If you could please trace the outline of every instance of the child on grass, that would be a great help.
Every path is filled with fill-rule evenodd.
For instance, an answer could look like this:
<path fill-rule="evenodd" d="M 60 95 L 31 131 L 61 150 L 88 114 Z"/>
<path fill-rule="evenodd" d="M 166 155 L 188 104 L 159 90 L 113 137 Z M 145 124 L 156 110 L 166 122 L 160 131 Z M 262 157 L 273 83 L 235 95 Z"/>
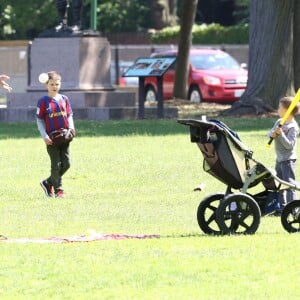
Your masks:
<path fill-rule="evenodd" d="M 275 170 L 278 177 L 283 180 L 291 183 L 295 184 L 295 171 L 297 155 L 296 151 L 297 147 L 297 137 L 299 133 L 299 127 L 294 117 L 298 112 L 299 109 L 298 106 L 295 107 L 291 114 L 282 127 L 279 126 L 280 121 L 289 107 L 294 98 L 290 97 L 283 97 L 279 102 L 278 110 L 278 114 L 280 118 L 275 123 L 272 129 L 268 132 L 268 137 L 272 137 L 274 140 L 276 156 Z M 295 190 L 290 189 L 279 193 L 279 202 L 280 206 L 279 213 L 281 213 L 286 204 L 296 199 L 296 194 Z"/>
<path fill-rule="evenodd" d="M 48 76 L 48 79 L 45 85 L 49 95 L 41 97 L 38 101 L 36 115 L 38 128 L 43 139 L 46 145 L 47 150 L 51 163 L 51 173 L 49 177 L 41 181 L 40 184 L 47 197 L 64 197 L 64 192 L 62 186 L 62 177 L 70 167 L 70 161 L 69 142 L 58 146 L 54 145 L 50 137 L 53 132 L 60 129 L 71 129 L 73 136 L 75 136 L 75 131 L 74 126 L 72 109 L 68 97 L 59 93 L 61 86 L 61 75 L 55 71 L 47 72 Z"/>

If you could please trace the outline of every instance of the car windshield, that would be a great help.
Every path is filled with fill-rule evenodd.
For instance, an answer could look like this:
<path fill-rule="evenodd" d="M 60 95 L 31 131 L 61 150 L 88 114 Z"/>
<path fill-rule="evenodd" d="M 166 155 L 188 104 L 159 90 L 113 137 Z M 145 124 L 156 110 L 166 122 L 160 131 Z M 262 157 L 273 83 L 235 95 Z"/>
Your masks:
<path fill-rule="evenodd" d="M 194 68 L 200 70 L 208 70 L 227 69 L 239 69 L 240 67 L 238 63 L 229 55 L 225 53 L 218 53 L 214 54 L 212 53 L 210 54 L 194 54 L 190 55 L 190 61 Z"/>

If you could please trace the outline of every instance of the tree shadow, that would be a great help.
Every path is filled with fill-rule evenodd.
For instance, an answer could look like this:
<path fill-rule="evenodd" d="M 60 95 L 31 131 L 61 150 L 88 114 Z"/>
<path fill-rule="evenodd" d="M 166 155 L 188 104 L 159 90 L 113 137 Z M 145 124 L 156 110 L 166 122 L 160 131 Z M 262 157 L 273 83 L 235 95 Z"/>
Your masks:
<path fill-rule="evenodd" d="M 177 119 L 155 119 L 133 120 L 88 121 L 75 119 L 76 132 L 78 137 L 119 136 L 141 135 L 154 136 L 162 136 L 184 134 L 189 135 L 189 126 L 185 126 L 177 122 Z M 218 117 L 212 118 L 224 122 L 229 127 L 236 132 L 262 130 L 267 132 L 273 125 L 277 117 L 248 117 L 239 118 L 227 117 Z M 41 138 L 35 122 L 23 123 L 0 123 L 0 139 L 23 138 Z M 296 117 L 298 122 L 300 121 L 300 117 Z M 198 119 L 192 117 L 189 119 Z"/>
<path fill-rule="evenodd" d="M 178 123 L 176 119 L 164 119 L 156 120 L 158 119 L 146 120 L 128 120 L 106 121 L 84 121 L 74 119 L 77 137 L 120 136 L 141 135 L 154 136 L 158 136 L 182 134 L 189 134 L 189 128 Z M 23 138 L 41 138 L 35 122 L 30 123 L 0 123 L 0 139 Z"/>

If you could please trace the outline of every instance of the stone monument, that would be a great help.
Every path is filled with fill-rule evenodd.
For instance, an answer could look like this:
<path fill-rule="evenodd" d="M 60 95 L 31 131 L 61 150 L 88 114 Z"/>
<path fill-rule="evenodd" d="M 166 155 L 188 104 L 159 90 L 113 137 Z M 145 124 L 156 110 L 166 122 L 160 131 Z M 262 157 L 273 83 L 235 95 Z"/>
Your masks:
<path fill-rule="evenodd" d="M 111 56 L 110 45 L 106 38 L 98 37 L 74 37 L 54 38 L 36 38 L 31 45 L 30 54 L 30 78 L 28 91 L 40 90 L 44 88 L 38 80 L 38 77 L 41 72 L 47 72 L 51 70 L 55 70 L 62 74 L 63 79 L 62 84 L 63 91 L 90 91 L 113 90 L 110 80 L 110 72 Z"/>

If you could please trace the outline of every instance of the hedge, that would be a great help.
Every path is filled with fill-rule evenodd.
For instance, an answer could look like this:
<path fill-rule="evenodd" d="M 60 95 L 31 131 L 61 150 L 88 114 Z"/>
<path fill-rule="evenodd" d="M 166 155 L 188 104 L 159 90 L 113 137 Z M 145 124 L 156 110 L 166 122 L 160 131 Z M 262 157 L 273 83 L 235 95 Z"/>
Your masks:
<path fill-rule="evenodd" d="M 248 44 L 249 30 L 249 24 L 245 24 L 232 26 L 223 26 L 219 24 L 215 23 L 211 24 L 193 25 L 192 36 L 193 44 Z M 158 44 L 171 43 L 177 43 L 179 35 L 180 26 L 175 26 L 162 29 L 161 31 L 155 32 L 151 34 L 151 41 Z"/>

